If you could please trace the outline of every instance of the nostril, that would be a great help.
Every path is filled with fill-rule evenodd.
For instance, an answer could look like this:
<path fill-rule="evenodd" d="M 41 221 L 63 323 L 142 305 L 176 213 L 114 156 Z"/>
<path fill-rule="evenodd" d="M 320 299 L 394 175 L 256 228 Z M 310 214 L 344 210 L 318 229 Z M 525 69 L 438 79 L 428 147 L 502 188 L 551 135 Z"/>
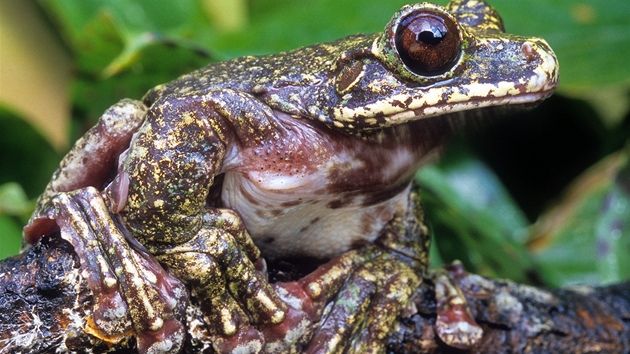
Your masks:
<path fill-rule="evenodd" d="M 529 42 L 524 42 L 521 48 L 522 54 L 522 55 L 527 62 L 529 62 L 535 58 L 535 51 L 533 45 Z"/>

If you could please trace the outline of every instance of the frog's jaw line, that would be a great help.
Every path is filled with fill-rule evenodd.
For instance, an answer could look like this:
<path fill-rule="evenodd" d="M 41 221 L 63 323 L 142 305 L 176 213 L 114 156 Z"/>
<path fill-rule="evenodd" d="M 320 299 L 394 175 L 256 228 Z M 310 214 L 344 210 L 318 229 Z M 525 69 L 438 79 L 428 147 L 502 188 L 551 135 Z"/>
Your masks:
<path fill-rule="evenodd" d="M 550 90 L 541 92 L 524 94 L 516 96 L 508 96 L 498 97 L 491 99 L 487 98 L 458 103 L 446 103 L 438 105 L 409 110 L 383 117 L 385 127 L 400 124 L 415 120 L 428 118 L 446 114 L 496 106 L 536 104 L 541 101 L 549 97 L 553 93 L 554 89 Z"/>
<path fill-rule="evenodd" d="M 489 94 L 484 96 L 480 95 L 476 97 L 466 97 L 461 95 L 461 102 L 450 100 L 443 103 L 435 102 L 426 99 L 416 101 L 416 103 L 421 102 L 421 104 L 416 105 L 412 102 L 407 109 L 403 110 L 390 102 L 389 106 L 399 108 L 395 112 L 387 114 L 376 116 L 370 114 L 370 110 L 366 110 L 359 112 L 342 108 L 335 113 L 340 118 L 335 119 L 336 126 L 342 127 L 346 122 L 354 127 L 367 130 L 403 124 L 408 122 L 437 116 L 446 114 L 479 109 L 497 106 L 519 106 L 531 104 L 534 105 L 542 101 L 552 95 L 556 87 L 556 81 L 546 85 L 542 88 L 531 90 L 526 90 L 526 93 L 510 94 L 510 91 L 519 90 L 514 86 L 503 89 L 503 95 L 493 97 Z M 494 90 L 498 88 L 494 86 L 488 90 Z"/>

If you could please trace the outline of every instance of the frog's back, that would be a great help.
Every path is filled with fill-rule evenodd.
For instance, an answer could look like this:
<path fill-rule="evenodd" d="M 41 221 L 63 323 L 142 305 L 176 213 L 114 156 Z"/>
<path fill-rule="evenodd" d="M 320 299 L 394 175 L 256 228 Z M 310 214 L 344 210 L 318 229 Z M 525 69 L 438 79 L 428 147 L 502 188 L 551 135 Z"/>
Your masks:
<path fill-rule="evenodd" d="M 259 66 L 259 62 L 264 61 L 263 57 L 242 57 L 223 62 L 212 63 L 202 68 L 182 76 L 170 82 L 156 86 L 146 94 L 143 100 L 149 106 L 161 97 L 170 96 L 198 95 L 212 90 L 219 89 L 228 88 L 240 91 L 249 91 L 253 85 L 248 68 Z"/>
<path fill-rule="evenodd" d="M 168 83 L 157 86 L 149 91 L 142 100 L 149 106 L 163 96 L 176 96 L 204 94 L 211 90 L 230 89 L 241 92 L 252 92 L 256 89 L 275 87 L 279 88 L 289 86 L 308 88 L 310 84 L 326 79 L 328 72 L 340 53 L 344 53 L 344 49 L 356 46 L 357 42 L 370 43 L 376 35 L 355 35 L 333 42 L 316 44 L 277 54 L 257 56 L 246 56 L 220 62 L 212 63 L 200 69 L 184 75 Z"/>

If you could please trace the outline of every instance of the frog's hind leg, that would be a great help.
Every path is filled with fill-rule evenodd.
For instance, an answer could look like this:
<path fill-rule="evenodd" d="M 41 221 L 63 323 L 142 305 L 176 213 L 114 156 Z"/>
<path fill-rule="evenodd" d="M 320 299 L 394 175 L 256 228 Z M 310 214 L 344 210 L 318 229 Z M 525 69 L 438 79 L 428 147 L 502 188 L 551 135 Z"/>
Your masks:
<path fill-rule="evenodd" d="M 329 262 L 298 282 L 304 290 L 316 310 L 315 318 L 322 315 L 321 324 L 314 334 L 305 351 L 307 353 L 379 353 L 384 352 L 387 337 L 391 331 L 397 318 L 409 304 L 409 299 L 412 293 L 421 283 L 423 274 L 428 262 L 427 256 L 429 243 L 428 230 L 422 222 L 423 214 L 418 206 L 416 194 L 411 193 L 405 210 L 398 215 L 386 226 L 376 244 L 365 246 L 359 249 L 347 252 Z"/>
<path fill-rule="evenodd" d="M 395 322 L 405 309 L 412 309 L 413 305 L 409 303 L 410 297 L 426 275 L 430 239 L 428 230 L 423 222 L 424 216 L 420 207 L 417 194 L 412 192 L 409 196 L 409 201 L 406 211 L 397 216 L 386 226 L 376 244 L 342 254 L 299 281 L 307 299 L 304 303 L 311 301 L 316 313 L 322 316 L 322 323 L 307 346 L 306 353 L 382 353 Z M 439 303 L 436 331 L 447 344 L 462 348 L 470 345 L 481 337 L 481 329 L 468 314 L 465 299 L 451 278 L 445 272 L 439 272 L 430 278 L 436 285 L 436 296 Z"/>
<path fill-rule="evenodd" d="M 109 108 L 100 118 L 97 124 L 93 127 L 80 138 L 64 158 L 38 201 L 38 206 L 58 192 L 66 192 L 89 186 L 101 189 L 109 177 L 115 172 L 119 157 L 123 151 L 127 149 L 134 133 L 143 122 L 146 111 L 146 107 L 142 102 L 128 99 L 124 99 Z M 26 240 L 32 243 L 37 240 Z"/>
<path fill-rule="evenodd" d="M 94 296 L 93 311 L 86 324 L 85 331 L 108 343 L 117 343 L 136 332 L 138 342 L 139 353 L 176 353 L 182 348 L 186 330 L 181 322 L 187 303 L 187 291 L 181 282 L 167 273 L 153 257 L 141 250 L 133 250 L 124 234 L 126 230 L 117 219 L 110 214 L 103 198 L 99 191 L 91 186 L 70 192 L 60 192 L 48 199 L 34 215 L 24 230 L 26 238 L 38 238 L 58 232 L 62 237 L 73 245 L 89 288 Z"/>
<path fill-rule="evenodd" d="M 303 288 L 322 318 L 321 324 L 317 329 L 304 352 L 309 353 L 383 353 L 387 337 L 390 332 L 397 317 L 406 307 L 411 293 L 420 283 L 421 279 L 416 273 L 414 269 L 377 246 L 370 245 L 354 251 L 350 251 L 333 260 L 300 281 Z"/>

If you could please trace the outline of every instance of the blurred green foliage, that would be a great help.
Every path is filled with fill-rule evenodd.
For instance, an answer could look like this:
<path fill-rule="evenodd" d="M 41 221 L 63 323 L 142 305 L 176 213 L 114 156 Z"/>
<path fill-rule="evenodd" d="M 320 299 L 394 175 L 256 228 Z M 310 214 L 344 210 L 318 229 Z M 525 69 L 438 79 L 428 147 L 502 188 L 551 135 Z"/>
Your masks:
<path fill-rule="evenodd" d="M 449 148 L 440 163 L 428 166 L 418 175 L 428 216 L 437 242 L 433 250 L 434 264 L 461 258 L 469 270 L 530 283 L 560 286 L 568 284 L 613 282 L 630 277 L 630 179 L 627 142 L 630 135 L 630 73 L 627 62 L 630 57 L 630 3 L 626 0 L 597 1 L 549 0 L 513 1 L 490 0 L 502 15 L 509 33 L 540 36 L 548 40 L 561 62 L 561 85 L 558 92 L 573 99 L 557 97 L 535 110 L 490 122 L 487 130 Z M 232 13 L 203 0 L 90 0 L 39 0 L 42 11 L 73 57 L 75 70 L 72 86 L 73 132 L 71 140 L 76 140 L 109 106 L 124 97 L 140 98 L 147 89 L 211 62 L 242 55 L 272 53 L 355 33 L 379 31 L 404 1 L 351 0 L 347 1 L 319 0 L 300 2 L 285 0 L 255 0 L 242 3 L 247 12 Z M 12 123 L 1 127 L 2 161 L 0 193 L 0 258 L 16 253 L 20 243 L 20 230 L 31 210 L 34 197 L 41 191 L 60 157 L 28 126 L 8 110 L 0 110 L 0 124 L 11 119 Z M 581 191 L 563 199 L 562 190 L 589 166 L 612 153 L 614 164 L 599 163 L 587 173 L 589 183 L 581 182 Z M 238 29 L 222 27 L 212 19 L 239 16 L 231 22 L 243 25 Z"/>

